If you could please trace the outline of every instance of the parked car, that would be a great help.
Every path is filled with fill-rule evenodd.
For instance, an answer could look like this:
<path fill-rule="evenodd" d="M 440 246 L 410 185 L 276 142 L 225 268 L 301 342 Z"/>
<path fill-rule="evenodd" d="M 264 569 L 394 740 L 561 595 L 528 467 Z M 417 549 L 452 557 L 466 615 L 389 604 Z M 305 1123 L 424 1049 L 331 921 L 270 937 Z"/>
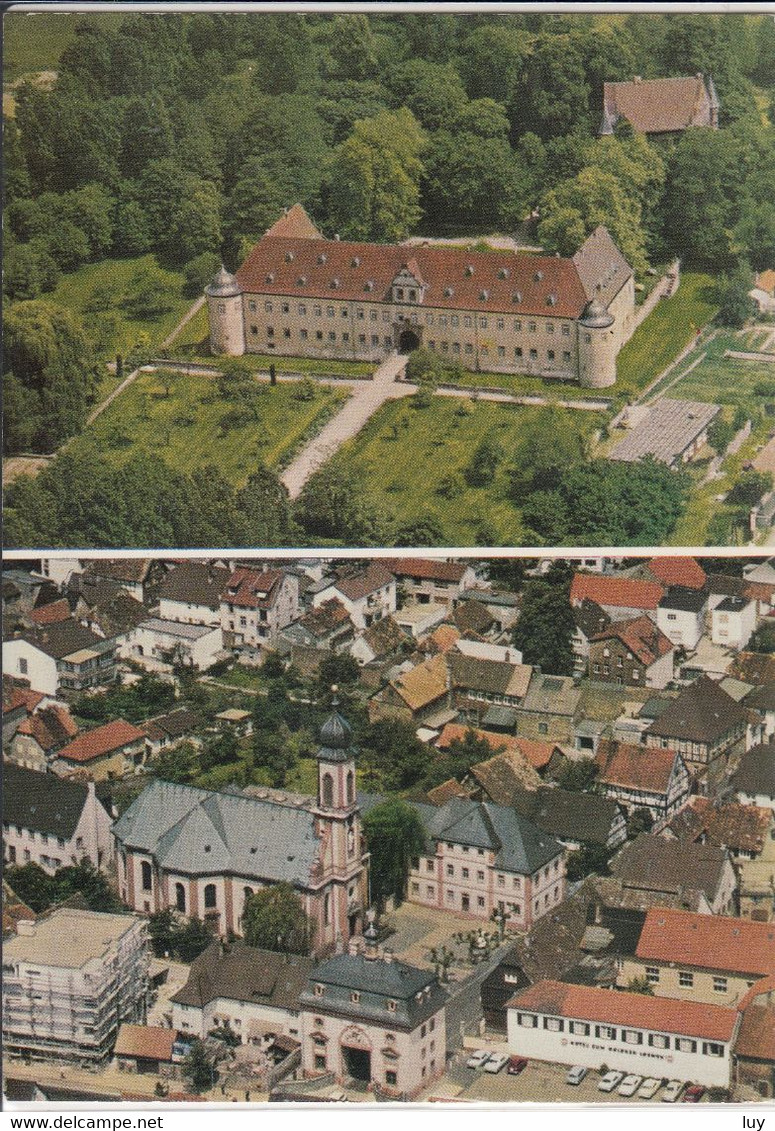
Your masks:
<path fill-rule="evenodd" d="M 643 1078 L 635 1074 L 628 1074 L 617 1089 L 618 1094 L 625 1097 L 633 1096 L 643 1082 Z"/>
<path fill-rule="evenodd" d="M 484 1065 L 484 1071 L 493 1074 L 500 1072 L 509 1062 L 509 1057 L 507 1054 L 497 1053 L 491 1055 Z"/>
<path fill-rule="evenodd" d="M 676 1103 L 684 1087 L 683 1081 L 673 1080 L 666 1085 L 665 1090 L 661 1098 L 662 1102 L 671 1103 Z"/>
<path fill-rule="evenodd" d="M 689 1103 L 698 1103 L 705 1094 L 706 1088 L 701 1085 L 690 1085 L 686 1090 L 682 1098 L 682 1102 Z"/>
<path fill-rule="evenodd" d="M 529 1062 L 526 1058 L 518 1056 L 510 1056 L 507 1070 L 507 1074 L 518 1075 L 527 1067 Z"/>
<path fill-rule="evenodd" d="M 580 1084 L 584 1080 L 588 1073 L 588 1068 L 581 1066 L 573 1066 L 568 1072 L 566 1076 L 566 1084 L 576 1086 Z"/>
<path fill-rule="evenodd" d="M 475 1050 L 471 1055 L 466 1062 L 466 1067 L 473 1069 L 477 1069 L 483 1066 L 490 1058 L 490 1053 L 485 1050 Z"/>
<path fill-rule="evenodd" d="M 647 1099 L 652 1099 L 662 1085 L 662 1080 L 655 1078 L 646 1078 L 641 1085 L 637 1093 L 640 1098 Z"/>
<path fill-rule="evenodd" d="M 602 1092 L 611 1092 L 619 1085 L 624 1078 L 624 1073 L 612 1070 L 607 1072 L 600 1080 L 598 1086 L 598 1090 Z"/>

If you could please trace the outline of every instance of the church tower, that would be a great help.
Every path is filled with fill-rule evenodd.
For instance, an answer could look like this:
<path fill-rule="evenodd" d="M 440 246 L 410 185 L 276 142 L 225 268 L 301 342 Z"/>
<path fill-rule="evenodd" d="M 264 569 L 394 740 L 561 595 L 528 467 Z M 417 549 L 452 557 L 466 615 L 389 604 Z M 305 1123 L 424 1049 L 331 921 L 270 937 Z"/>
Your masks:
<path fill-rule="evenodd" d="M 324 893 L 319 935 L 320 943 L 346 943 L 352 936 L 361 933 L 368 895 L 367 872 L 367 855 L 363 849 L 361 819 L 356 790 L 356 752 L 352 744 L 352 732 L 348 722 L 337 710 L 338 702 L 335 697 L 332 712 L 320 729 L 320 744 L 316 756 L 318 767 L 318 791 L 316 812 L 321 843 L 321 861 L 323 873 L 329 880 Z"/>

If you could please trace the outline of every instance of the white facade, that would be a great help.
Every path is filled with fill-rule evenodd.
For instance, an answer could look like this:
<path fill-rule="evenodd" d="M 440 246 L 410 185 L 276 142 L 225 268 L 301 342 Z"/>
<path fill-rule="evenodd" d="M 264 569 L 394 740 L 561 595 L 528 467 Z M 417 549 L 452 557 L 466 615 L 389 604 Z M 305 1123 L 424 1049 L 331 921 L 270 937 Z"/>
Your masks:
<path fill-rule="evenodd" d="M 511 1054 L 558 1064 L 580 1065 L 597 1070 L 603 1065 L 612 1070 L 652 1077 L 663 1077 L 702 1084 L 707 1087 L 728 1087 L 730 1082 L 731 1050 L 740 1020 L 735 1010 L 701 1005 L 701 1009 L 730 1015 L 722 1038 L 712 1023 L 707 1037 L 690 1023 L 662 1025 L 657 1029 L 646 1023 L 617 1024 L 614 1018 L 603 1022 L 598 1012 L 590 1014 L 580 1010 L 560 1015 L 518 1005 L 520 994 L 508 1005 L 507 1016 L 508 1049 Z M 594 989 L 586 993 L 601 996 L 619 992 Z M 653 998 L 645 998 L 648 1005 L 644 1012 L 652 1013 Z M 642 995 L 620 994 L 627 999 Z"/>
<path fill-rule="evenodd" d="M 713 609 L 711 615 L 711 637 L 713 643 L 737 650 L 745 649 L 756 627 L 756 604 L 752 600 L 741 602 L 726 600 Z M 736 607 L 730 607 L 733 603 Z"/>
<path fill-rule="evenodd" d="M 392 578 L 383 585 L 362 596 L 355 598 L 348 596 L 335 582 L 313 595 L 312 604 L 313 608 L 317 608 L 333 598 L 337 599 L 347 611 L 356 629 L 364 630 L 376 621 L 396 612 L 397 603 L 396 580 Z"/>
<path fill-rule="evenodd" d="M 28 681 L 32 690 L 55 697 L 59 686 L 59 680 L 56 661 L 27 640 L 18 638 L 5 641 L 3 645 L 3 674 L 19 679 Z"/>
<path fill-rule="evenodd" d="M 426 604 L 414 604 L 408 605 L 393 614 L 393 618 L 397 624 L 415 640 L 420 639 L 431 631 L 444 620 L 447 615 L 447 605 L 438 603 L 428 603 Z"/>
<path fill-rule="evenodd" d="M 172 1002 L 172 1027 L 188 1034 L 204 1039 L 213 1028 L 219 1025 L 227 1025 L 246 1043 L 261 1033 L 270 1031 L 300 1040 L 300 1011 L 224 997 L 217 997 L 202 1007 Z"/>
<path fill-rule="evenodd" d="M 198 671 L 205 671 L 216 663 L 223 650 L 223 640 L 220 626 L 190 625 L 159 619 L 152 619 L 137 626 L 129 635 L 126 643 L 121 650 L 121 655 L 151 669 L 157 669 L 179 663 Z"/>
<path fill-rule="evenodd" d="M 704 632 L 705 616 L 707 605 L 703 605 L 702 609 L 695 611 L 660 606 L 657 610 L 657 626 L 670 640 L 673 644 L 691 650 L 696 648 Z"/>
<path fill-rule="evenodd" d="M 158 613 L 160 619 L 188 624 L 216 626 L 220 624 L 220 609 L 204 605 L 161 597 L 159 602 Z"/>
<path fill-rule="evenodd" d="M 3 840 L 4 858 L 7 863 L 21 865 L 32 862 L 38 865 L 51 876 L 60 868 L 75 864 L 88 859 L 97 867 L 103 869 L 113 860 L 113 844 L 111 834 L 111 820 L 101 803 L 96 799 L 94 781 L 87 781 L 88 796 L 78 823 L 71 837 L 67 839 L 15 824 L 3 822 Z"/>

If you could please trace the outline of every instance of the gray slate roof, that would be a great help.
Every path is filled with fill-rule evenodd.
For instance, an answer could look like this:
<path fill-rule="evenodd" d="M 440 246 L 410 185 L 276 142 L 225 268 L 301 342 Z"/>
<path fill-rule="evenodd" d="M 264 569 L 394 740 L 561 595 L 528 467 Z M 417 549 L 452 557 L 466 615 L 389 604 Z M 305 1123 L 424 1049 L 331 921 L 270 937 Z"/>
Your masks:
<path fill-rule="evenodd" d="M 391 1028 L 412 1029 L 435 1014 L 446 1002 L 447 994 L 433 973 L 396 960 L 387 961 L 381 958 L 368 958 L 363 955 L 341 954 L 324 961 L 312 971 L 309 987 L 301 996 L 301 1004 L 315 1011 L 336 1013 L 377 1022 Z M 314 995 L 313 987 L 315 983 L 323 984 L 325 991 L 322 997 Z M 360 994 L 360 1000 L 354 1003 L 349 999 L 353 990 Z M 387 1001 L 395 1002 L 396 1010 L 388 1010 Z"/>
<path fill-rule="evenodd" d="M 564 851 L 559 843 L 513 809 L 488 802 L 476 802 L 461 798 L 453 798 L 440 808 L 424 805 L 414 805 L 430 839 L 495 851 L 495 866 L 508 871 L 529 875 Z"/>
<path fill-rule="evenodd" d="M 221 793 L 155 780 L 139 796 L 116 823 L 113 830 L 118 842 L 127 848 L 149 852 L 162 868 L 191 876 L 227 874 L 270 881 L 284 881 L 303 887 L 309 885 L 311 872 L 318 855 L 319 839 L 315 833 L 315 816 L 307 810 L 281 804 L 275 798 L 259 799 L 231 793 Z"/>
<path fill-rule="evenodd" d="M 220 607 L 220 598 L 230 575 L 229 569 L 203 562 L 187 561 L 176 566 L 162 581 L 159 591 L 159 598 L 203 606 L 217 611 Z"/>
<path fill-rule="evenodd" d="M 3 822 L 68 840 L 74 835 L 88 797 L 88 789 L 86 784 L 65 780 L 55 775 L 34 771 L 11 762 L 6 762 L 3 768 Z"/>
<path fill-rule="evenodd" d="M 752 795 L 762 795 L 775 798 L 775 744 L 761 744 L 751 748 L 742 756 L 739 767 L 732 776 L 731 785 L 734 791 Z"/>
<path fill-rule="evenodd" d="M 545 786 L 534 792 L 524 791 L 516 801 L 518 810 L 548 834 L 569 841 L 605 846 L 620 808 L 616 801 L 595 794 Z"/>
<path fill-rule="evenodd" d="M 690 843 L 685 841 L 669 840 L 647 834 L 642 834 L 634 840 L 627 842 L 611 862 L 611 874 L 622 881 L 625 887 L 677 895 L 693 890 L 702 891 L 710 904 L 715 900 L 729 856 L 726 850 L 715 846 Z"/>
<path fill-rule="evenodd" d="M 648 455 L 669 465 L 676 461 L 682 454 L 708 426 L 720 411 L 720 405 L 663 398 L 653 405 L 647 417 L 639 424 L 635 425 L 610 453 L 610 460 L 635 462 Z"/>

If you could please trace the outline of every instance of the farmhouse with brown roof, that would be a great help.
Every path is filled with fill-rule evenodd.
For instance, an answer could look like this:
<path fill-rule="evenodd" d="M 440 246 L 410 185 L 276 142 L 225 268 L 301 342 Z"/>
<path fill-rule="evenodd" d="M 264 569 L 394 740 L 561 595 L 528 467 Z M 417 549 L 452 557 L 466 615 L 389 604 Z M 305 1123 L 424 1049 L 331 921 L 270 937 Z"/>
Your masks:
<path fill-rule="evenodd" d="M 510 252 L 488 253 L 426 245 L 374 244 L 324 239 L 298 204 L 257 243 L 234 276 L 221 269 L 206 289 L 212 352 L 236 355 L 259 352 L 295 356 L 380 361 L 397 350 L 407 352 L 421 345 L 453 358 L 468 368 L 532 374 L 577 381 L 584 386 L 603 387 L 616 383 L 616 355 L 634 329 L 634 273 L 603 226 L 596 228 L 572 259 Z"/>
<path fill-rule="evenodd" d="M 690 127 L 718 128 L 719 103 L 713 80 L 699 73 L 694 76 L 644 79 L 637 75 L 630 81 L 606 82 L 603 87 L 603 118 L 599 132 L 603 136 L 612 135 L 619 119 L 625 119 L 635 131 L 649 135 L 667 135 L 680 133 Z"/>

